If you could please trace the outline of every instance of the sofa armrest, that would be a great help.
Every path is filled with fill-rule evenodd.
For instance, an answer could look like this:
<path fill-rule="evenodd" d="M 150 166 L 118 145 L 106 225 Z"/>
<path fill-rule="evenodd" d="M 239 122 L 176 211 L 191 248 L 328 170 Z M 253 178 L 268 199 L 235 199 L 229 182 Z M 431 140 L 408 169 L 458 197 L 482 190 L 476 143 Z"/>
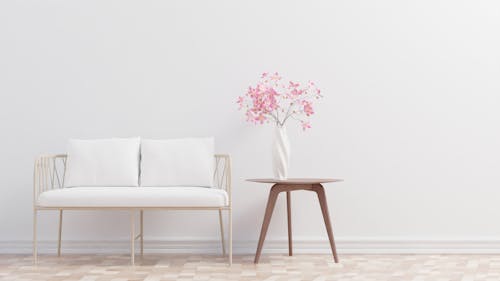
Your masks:
<path fill-rule="evenodd" d="M 231 207 L 232 198 L 231 175 L 231 169 L 230 156 L 226 154 L 215 154 L 215 164 L 214 179 L 215 187 L 226 191 L 228 195 L 229 207 Z"/>
<path fill-rule="evenodd" d="M 67 156 L 64 154 L 58 154 L 54 155 L 43 155 L 36 158 L 34 166 L 33 187 L 33 203 L 35 207 L 39 196 L 42 192 L 50 190 L 64 187 L 64 178 L 66 167 L 66 160 Z"/>

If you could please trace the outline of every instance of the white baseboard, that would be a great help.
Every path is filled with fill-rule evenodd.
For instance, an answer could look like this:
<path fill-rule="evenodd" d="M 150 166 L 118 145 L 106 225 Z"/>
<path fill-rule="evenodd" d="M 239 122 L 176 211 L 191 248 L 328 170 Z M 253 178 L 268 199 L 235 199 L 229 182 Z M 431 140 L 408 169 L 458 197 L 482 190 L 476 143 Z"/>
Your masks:
<path fill-rule="evenodd" d="M 471 254 L 500 254 L 500 239 L 454 239 L 440 240 L 426 239 L 362 238 L 340 238 L 336 240 L 338 252 L 342 254 L 440 254 L 450 254 L 466 253 Z M 221 244 L 219 240 L 211 239 L 145 239 L 145 253 L 162 253 L 217 254 L 221 252 Z M 129 252 L 129 240 L 91 241 L 62 241 L 62 253 L 77 253 L 120 254 Z M 304 240 L 298 239 L 293 242 L 294 252 L 299 253 L 328 254 L 330 250 L 328 240 L 312 239 Z M 32 250 L 32 241 L 0 241 L 0 254 L 29 254 Z M 286 239 L 278 240 L 267 240 L 264 245 L 264 253 L 287 253 L 288 243 Z M 257 241 L 233 241 L 233 250 L 235 254 L 255 254 Z M 38 246 L 40 253 L 55 253 L 57 241 L 39 241 Z"/>

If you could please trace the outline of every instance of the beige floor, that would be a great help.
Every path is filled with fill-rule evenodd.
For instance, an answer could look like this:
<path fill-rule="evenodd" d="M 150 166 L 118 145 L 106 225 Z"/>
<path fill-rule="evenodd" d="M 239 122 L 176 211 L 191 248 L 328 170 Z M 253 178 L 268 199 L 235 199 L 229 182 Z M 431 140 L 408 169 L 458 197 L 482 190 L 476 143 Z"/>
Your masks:
<path fill-rule="evenodd" d="M 224 258 L 213 256 L 147 255 L 141 260 L 138 256 L 136 267 L 128 266 L 129 257 L 125 255 L 65 255 L 60 258 L 53 256 L 41 256 L 38 267 L 32 265 L 30 256 L 22 255 L 0 255 L 0 280 L 79 280 L 83 281 L 100 280 L 113 281 L 136 280 L 242 280 L 334 280 L 345 281 L 349 280 L 406 281 L 468 281 L 473 280 L 500 281 L 500 255 L 341 255 L 341 264 L 334 264 L 329 255 L 299 255 L 292 257 L 284 255 L 263 255 L 259 265 L 252 264 L 253 256 L 235 256 L 235 262 L 232 268 L 228 267 Z"/>

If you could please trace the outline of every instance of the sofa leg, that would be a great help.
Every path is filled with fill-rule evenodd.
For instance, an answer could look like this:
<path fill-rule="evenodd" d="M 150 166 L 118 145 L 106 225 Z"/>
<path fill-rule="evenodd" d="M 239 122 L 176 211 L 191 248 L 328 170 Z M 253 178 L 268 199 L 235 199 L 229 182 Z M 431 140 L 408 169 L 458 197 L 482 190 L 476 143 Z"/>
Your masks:
<path fill-rule="evenodd" d="M 233 240 L 232 233 L 232 209 L 230 206 L 229 211 L 229 247 L 229 264 L 231 267 L 232 263 L 233 245 L 232 245 L 233 243 L 232 238 Z"/>
<path fill-rule="evenodd" d="M 38 210 L 34 209 L 33 216 L 33 262 L 36 266 L 38 260 L 37 257 L 37 211 Z"/>
<path fill-rule="evenodd" d="M 219 209 L 219 215 L 220 231 L 221 237 L 222 251 L 224 257 L 226 255 L 226 251 L 224 235 L 223 218 L 222 213 L 222 209 Z"/>
<path fill-rule="evenodd" d="M 143 256 L 144 252 L 144 241 L 143 232 L 143 218 L 144 212 L 142 209 L 140 212 L 140 235 L 141 253 L 141 257 Z"/>
<path fill-rule="evenodd" d="M 130 249 L 131 265 L 134 265 L 135 263 L 135 259 L 134 261 L 135 255 L 135 232 L 135 224 L 134 226 L 135 213 L 136 212 L 132 211 L 130 213 Z"/>
<path fill-rule="evenodd" d="M 59 220 L 58 237 L 58 245 L 57 252 L 58 256 L 61 256 L 61 243 L 62 229 L 63 211 L 61 208 L 59 211 Z"/>

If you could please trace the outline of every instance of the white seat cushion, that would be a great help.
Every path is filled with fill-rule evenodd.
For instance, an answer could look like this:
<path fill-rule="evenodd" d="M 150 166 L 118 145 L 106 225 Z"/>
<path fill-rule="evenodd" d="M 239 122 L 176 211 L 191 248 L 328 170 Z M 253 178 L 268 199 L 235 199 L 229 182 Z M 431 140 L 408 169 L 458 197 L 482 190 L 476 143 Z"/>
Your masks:
<path fill-rule="evenodd" d="M 223 190 L 215 188 L 191 187 L 186 187 L 181 187 L 77 187 L 57 189 L 48 191 L 41 193 L 38 199 L 37 205 L 43 207 L 220 207 L 228 205 L 228 198 L 227 193 Z"/>

